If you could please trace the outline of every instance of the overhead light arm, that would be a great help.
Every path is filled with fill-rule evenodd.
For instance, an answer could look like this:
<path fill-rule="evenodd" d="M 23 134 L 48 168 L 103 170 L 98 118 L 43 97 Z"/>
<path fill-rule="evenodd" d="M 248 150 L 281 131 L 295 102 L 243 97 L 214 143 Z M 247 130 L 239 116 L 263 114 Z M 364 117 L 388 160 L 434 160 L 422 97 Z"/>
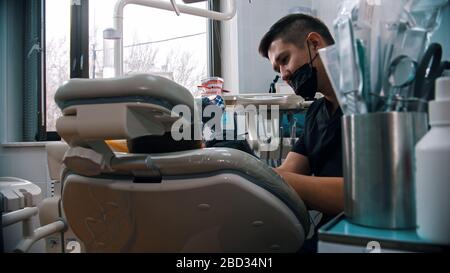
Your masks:
<path fill-rule="evenodd" d="M 115 5 L 113 21 L 114 21 L 115 36 L 114 51 L 115 77 L 123 75 L 123 14 L 125 6 L 132 4 L 156 8 L 165 10 L 174 11 L 178 10 L 180 14 L 182 13 L 221 21 L 230 20 L 236 15 L 236 0 L 228 0 L 229 4 L 229 10 L 226 12 L 218 12 L 194 7 L 186 5 L 178 5 L 173 1 L 169 2 L 158 0 L 120 0 Z M 201 2 L 197 0 L 183 0 L 183 2 L 188 3 Z"/>

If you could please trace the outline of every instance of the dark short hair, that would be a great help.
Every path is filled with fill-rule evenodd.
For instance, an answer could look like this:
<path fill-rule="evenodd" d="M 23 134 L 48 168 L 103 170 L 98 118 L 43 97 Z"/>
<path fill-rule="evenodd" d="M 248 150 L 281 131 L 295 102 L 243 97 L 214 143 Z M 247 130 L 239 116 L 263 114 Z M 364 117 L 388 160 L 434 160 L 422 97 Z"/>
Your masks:
<path fill-rule="evenodd" d="M 198 140 L 183 140 L 177 141 L 172 138 L 171 132 L 167 132 L 162 136 L 154 136 L 152 135 L 148 136 L 144 136 L 128 140 L 127 145 L 130 153 L 134 153 L 138 154 L 145 153 L 143 154 L 162 153 L 167 153 L 190 150 L 199 149 L 202 147 L 202 142 Z"/>
<path fill-rule="evenodd" d="M 334 44 L 334 40 L 327 26 L 318 18 L 308 15 L 298 13 L 300 14 L 291 14 L 284 17 L 277 21 L 263 37 L 261 40 L 259 47 L 259 52 L 263 57 L 268 58 L 268 52 L 271 45 L 274 40 L 281 38 L 283 42 L 291 43 L 300 48 L 303 48 L 306 37 L 310 32 L 316 32 L 322 36 L 322 37 L 328 45 Z"/>

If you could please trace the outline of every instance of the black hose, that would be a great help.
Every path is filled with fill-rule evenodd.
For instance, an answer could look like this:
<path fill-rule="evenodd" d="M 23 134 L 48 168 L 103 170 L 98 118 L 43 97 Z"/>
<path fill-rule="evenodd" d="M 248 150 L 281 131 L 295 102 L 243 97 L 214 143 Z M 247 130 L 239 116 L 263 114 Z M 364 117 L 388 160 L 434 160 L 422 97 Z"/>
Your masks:
<path fill-rule="evenodd" d="M 450 68 L 450 62 L 448 61 L 444 61 L 442 62 L 441 62 L 437 73 L 436 78 L 439 78 L 443 74 L 445 70 L 449 70 Z M 435 81 L 429 83 L 430 87 L 429 88 L 430 90 L 426 98 L 428 101 L 435 100 Z"/>
<path fill-rule="evenodd" d="M 434 95 L 433 93 L 434 81 L 440 75 L 438 75 L 440 67 L 443 50 L 441 45 L 437 43 L 431 43 L 425 52 L 417 68 L 416 74 L 416 78 L 414 86 L 414 97 L 421 98 L 427 100 L 432 100 Z M 427 76 L 427 69 L 431 73 L 435 73 L 437 74 Z"/>
<path fill-rule="evenodd" d="M 273 81 L 270 86 L 269 93 L 276 93 L 276 89 L 275 85 L 279 79 L 280 77 L 278 74 Z"/>

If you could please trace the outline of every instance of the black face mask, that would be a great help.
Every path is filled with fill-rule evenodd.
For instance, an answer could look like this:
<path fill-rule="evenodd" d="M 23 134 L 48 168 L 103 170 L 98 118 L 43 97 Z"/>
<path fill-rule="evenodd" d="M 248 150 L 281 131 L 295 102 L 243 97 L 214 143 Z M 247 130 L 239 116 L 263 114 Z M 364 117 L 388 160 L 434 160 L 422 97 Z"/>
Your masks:
<path fill-rule="evenodd" d="M 302 97 L 306 100 L 314 100 L 315 95 L 317 91 L 318 82 L 317 81 L 317 69 L 311 65 L 317 55 L 311 59 L 311 54 L 309 48 L 309 43 L 308 45 L 308 49 L 310 60 L 310 62 L 305 64 L 298 69 L 296 71 L 291 77 L 288 83 L 293 89 L 296 94 Z"/>

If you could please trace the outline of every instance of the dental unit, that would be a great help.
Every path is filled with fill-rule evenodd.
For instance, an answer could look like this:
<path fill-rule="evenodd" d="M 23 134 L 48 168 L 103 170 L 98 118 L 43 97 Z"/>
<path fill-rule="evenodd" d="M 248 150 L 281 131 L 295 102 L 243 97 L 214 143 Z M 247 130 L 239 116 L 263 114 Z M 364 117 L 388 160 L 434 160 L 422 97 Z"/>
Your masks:
<path fill-rule="evenodd" d="M 291 188 L 265 164 L 250 155 L 236 150 L 223 148 L 199 149 L 157 154 L 114 154 L 105 143 L 105 139 L 125 139 L 129 141 L 144 136 L 164 136 L 178 118 L 171 117 L 171 105 L 183 104 L 194 111 L 193 97 L 188 90 L 164 78 L 151 75 L 134 75 L 110 79 L 87 80 L 73 79 L 59 89 L 55 99 L 65 115 L 58 120 L 57 129 L 68 145 L 63 160 L 61 205 L 69 226 L 82 242 L 87 252 L 295 252 L 300 248 L 309 230 L 309 215 L 302 201 Z M 192 126 L 197 121 L 185 120 L 186 126 Z"/>

